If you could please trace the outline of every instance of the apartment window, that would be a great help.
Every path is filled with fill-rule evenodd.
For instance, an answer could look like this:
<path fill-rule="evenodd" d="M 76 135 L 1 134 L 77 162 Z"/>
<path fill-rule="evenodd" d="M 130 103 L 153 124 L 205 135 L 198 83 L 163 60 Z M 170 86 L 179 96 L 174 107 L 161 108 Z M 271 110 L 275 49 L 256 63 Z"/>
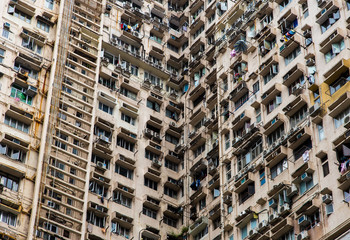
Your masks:
<path fill-rule="evenodd" d="M 11 226 L 16 227 L 17 217 L 17 216 L 9 212 L 2 210 L 0 210 L 0 217 L 1 221 Z"/>
<path fill-rule="evenodd" d="M 169 43 L 167 43 L 167 48 L 177 53 L 179 52 L 179 48 Z"/>
<path fill-rule="evenodd" d="M 106 223 L 106 217 L 99 216 L 97 215 L 92 211 L 88 211 L 87 214 L 87 221 L 92 224 L 98 227 L 103 228 L 105 227 Z"/>
<path fill-rule="evenodd" d="M 17 129 L 23 132 L 28 133 L 29 133 L 29 128 L 30 126 L 22 122 L 12 118 L 7 115 L 6 114 L 4 123 L 9 126 Z"/>
<path fill-rule="evenodd" d="M 216 14 L 214 13 L 209 17 L 208 18 L 208 24 L 209 24 L 215 20 Z"/>
<path fill-rule="evenodd" d="M 11 94 L 10 96 L 14 98 L 18 101 L 20 101 L 29 105 L 32 105 L 32 97 L 27 95 L 26 92 L 27 89 L 20 86 L 16 84 L 12 84 L 11 89 Z"/>
<path fill-rule="evenodd" d="M 45 0 L 45 7 L 51 10 L 53 10 L 54 2 L 54 0 Z"/>
<path fill-rule="evenodd" d="M 14 14 L 12 15 L 27 23 L 31 23 L 32 16 L 29 15 L 23 12 L 11 5 L 9 5 L 8 12 L 10 14 Z"/>
<path fill-rule="evenodd" d="M 273 179 L 277 177 L 279 175 L 285 170 L 288 169 L 288 160 L 285 158 L 282 160 L 277 164 L 270 169 L 271 179 Z"/>
<path fill-rule="evenodd" d="M 194 236 L 194 240 L 201 240 L 203 238 L 208 234 L 208 226 L 205 227 L 205 228 L 196 235 Z"/>
<path fill-rule="evenodd" d="M 111 224 L 111 232 L 117 234 L 117 235 L 125 237 L 127 239 L 131 238 L 130 237 L 130 229 L 126 228 L 122 226 L 119 223 L 113 222 Z"/>
<path fill-rule="evenodd" d="M 308 174 L 309 176 L 308 180 L 302 180 L 302 183 L 301 181 L 299 188 L 300 186 L 299 190 L 300 188 L 300 193 L 301 195 L 308 191 L 309 190 L 314 186 L 313 178 L 312 174 Z"/>
<path fill-rule="evenodd" d="M 346 72 L 341 75 L 343 76 L 340 76 L 337 80 L 330 84 L 329 85 L 329 90 L 331 95 L 332 95 L 340 89 L 347 83 L 350 81 L 350 77 L 348 72 Z"/>
<path fill-rule="evenodd" d="M 131 74 L 135 76 L 138 76 L 138 72 L 139 72 L 138 66 L 132 65 L 131 66 Z"/>
<path fill-rule="evenodd" d="M 333 12 L 334 13 L 329 14 L 325 21 L 321 24 L 320 23 L 321 29 L 322 34 L 328 30 L 332 25 L 340 19 L 340 13 L 339 9 L 338 9 Z"/>
<path fill-rule="evenodd" d="M 309 15 L 308 2 L 307 1 L 303 3 L 302 4 L 302 10 L 304 19 L 308 17 Z"/>
<path fill-rule="evenodd" d="M 5 54 L 5 50 L 1 49 L 0 50 L 0 64 L 3 63 L 4 58 Z"/>
<path fill-rule="evenodd" d="M 111 79 L 106 79 L 102 77 L 100 77 L 98 82 L 104 86 L 112 90 L 115 90 L 115 81 Z"/>
<path fill-rule="evenodd" d="M 194 152 L 194 156 L 195 158 L 199 156 L 199 155 L 205 151 L 205 144 L 202 145 L 196 148 L 193 152 Z"/>
<path fill-rule="evenodd" d="M 322 165 L 323 175 L 325 177 L 330 173 L 328 160 L 328 156 L 327 155 L 323 157 L 320 160 Z"/>
<path fill-rule="evenodd" d="M 323 126 L 322 122 L 316 125 L 317 127 L 318 134 L 319 140 L 320 141 L 322 141 L 325 137 L 324 129 Z"/>
<path fill-rule="evenodd" d="M 273 64 L 270 68 L 270 70 L 268 74 L 264 76 L 263 75 L 264 83 L 265 84 L 266 84 L 270 81 L 278 74 L 279 70 L 278 64 Z"/>
<path fill-rule="evenodd" d="M 10 29 L 8 28 L 3 27 L 2 36 L 5 38 L 9 38 L 10 33 Z"/>
<path fill-rule="evenodd" d="M 176 172 L 178 172 L 178 166 L 179 166 L 178 164 L 173 162 L 166 159 L 165 160 L 165 167 L 172 170 Z"/>
<path fill-rule="evenodd" d="M 134 171 L 130 169 L 124 167 L 118 164 L 116 164 L 115 167 L 115 172 L 123 176 L 132 180 L 133 179 L 133 175 Z"/>
<path fill-rule="evenodd" d="M 6 188 L 12 191 L 17 192 L 18 192 L 19 180 L 19 179 L 13 176 L 3 172 L 0 172 L 0 183 Z"/>
<path fill-rule="evenodd" d="M 259 171 L 260 186 L 262 186 L 266 183 L 265 170 L 264 168 Z"/>
<path fill-rule="evenodd" d="M 143 206 L 143 214 L 154 219 L 158 218 L 157 217 L 157 212 L 154 210 L 147 207 Z"/>
<path fill-rule="evenodd" d="M 157 191 L 158 183 L 158 182 L 152 180 L 146 177 L 144 177 L 144 185 L 152 189 Z"/>
<path fill-rule="evenodd" d="M 275 95 L 277 96 L 267 104 L 267 114 L 271 113 L 271 112 L 275 109 L 282 103 L 282 99 L 281 94 L 277 94 L 279 95 Z"/>
<path fill-rule="evenodd" d="M 261 108 L 259 107 L 255 109 L 256 121 L 256 123 L 260 123 L 261 121 Z"/>
<path fill-rule="evenodd" d="M 159 155 L 152 152 L 146 149 L 145 154 L 145 158 L 146 158 L 153 161 L 154 160 L 159 160 L 160 156 Z"/>
<path fill-rule="evenodd" d="M 123 195 L 123 193 L 118 191 L 114 191 L 113 194 L 113 201 L 126 207 L 131 208 L 132 208 L 132 199 L 128 197 Z"/>
<path fill-rule="evenodd" d="M 164 188 L 164 194 L 176 199 L 177 197 L 178 192 L 173 189 L 170 188 L 166 186 Z"/>
<path fill-rule="evenodd" d="M 59 139 L 55 140 L 55 146 L 64 150 L 67 150 L 67 146 L 65 142 L 69 141 L 68 140 L 68 136 L 59 132 L 55 133 L 57 134 L 56 136 L 60 139 L 60 140 L 57 140 Z M 62 138 L 63 141 L 64 139 L 64 142 L 60 141 Z"/>
<path fill-rule="evenodd" d="M 330 61 L 344 49 L 345 49 L 345 45 L 344 40 L 343 38 L 340 42 L 334 43 L 333 42 L 331 50 L 324 55 L 325 56 L 325 60 L 327 64 Z"/>
<path fill-rule="evenodd" d="M 350 0 L 346 0 L 346 5 L 348 10 L 350 10 Z"/>
<path fill-rule="evenodd" d="M 200 200 L 199 201 L 199 210 L 201 210 L 205 208 L 206 208 L 206 197 L 205 197 Z"/>
<path fill-rule="evenodd" d="M 307 105 L 303 105 L 305 106 L 303 107 L 299 110 L 293 115 L 290 118 L 290 123 L 292 128 L 297 125 L 304 119 L 308 116 L 308 109 Z"/>
<path fill-rule="evenodd" d="M 344 121 L 345 117 L 350 115 L 350 107 L 349 107 L 343 111 L 334 118 L 334 119 L 335 128 L 338 128 L 344 124 Z"/>
<path fill-rule="evenodd" d="M 226 181 L 229 181 L 232 177 L 231 167 L 231 163 L 227 163 L 225 166 L 226 174 Z"/>
<path fill-rule="evenodd" d="M 288 4 L 292 2 L 292 0 L 284 0 L 279 4 L 280 6 L 280 11 L 281 11 L 288 5 L 290 5 Z"/>
<path fill-rule="evenodd" d="M 134 92 L 127 89 L 123 87 L 120 88 L 120 93 L 125 96 L 133 100 L 136 100 L 137 98 L 137 93 Z"/>
<path fill-rule="evenodd" d="M 179 116 L 178 116 L 177 112 L 169 110 L 170 109 L 166 108 L 166 116 L 174 120 L 174 121 L 178 121 Z"/>
<path fill-rule="evenodd" d="M 130 142 L 122 138 L 118 137 L 117 138 L 117 146 L 121 147 L 128 150 L 132 152 L 134 152 L 135 144 L 135 143 Z"/>
<path fill-rule="evenodd" d="M 100 196 L 107 197 L 107 192 L 109 190 L 104 188 L 106 187 L 102 184 L 100 184 L 94 181 L 90 181 L 89 186 L 89 191 L 90 191 Z"/>
<path fill-rule="evenodd" d="M 24 162 L 26 158 L 26 152 L 16 149 L 14 149 L 10 147 L 5 144 L 1 144 L 0 142 L 0 154 L 5 155 L 12 159 L 17 161 Z"/>
<path fill-rule="evenodd" d="M 99 109 L 107 113 L 112 115 L 113 113 L 113 107 L 111 107 L 101 102 L 99 102 Z"/>
<path fill-rule="evenodd" d="M 204 30 L 204 23 L 193 35 L 193 40 L 195 40 Z"/>
<path fill-rule="evenodd" d="M 134 126 L 136 121 L 136 119 L 127 115 L 123 113 L 121 113 L 121 120 L 122 120 Z"/>
<path fill-rule="evenodd" d="M 301 76 L 296 80 L 289 85 L 288 87 L 288 91 L 289 95 L 293 94 L 293 92 L 298 85 L 300 86 L 305 84 L 305 79 L 303 75 Z"/>
<path fill-rule="evenodd" d="M 165 139 L 166 141 L 176 145 L 177 143 L 178 145 L 179 140 L 180 139 L 167 133 L 165 135 Z"/>
<path fill-rule="evenodd" d="M 37 26 L 36 24 L 37 28 L 38 28 L 46 32 L 49 32 L 50 31 L 50 27 L 49 24 L 46 23 L 40 20 L 37 20 Z"/>
<path fill-rule="evenodd" d="M 14 67 L 15 71 L 18 71 L 23 70 L 28 73 L 28 76 L 32 78 L 37 80 L 38 78 L 38 72 L 32 69 L 28 68 L 24 66 L 18 62 L 15 62 Z"/>
<path fill-rule="evenodd" d="M 243 203 L 253 195 L 255 194 L 255 187 L 254 182 L 249 184 L 248 184 L 247 188 L 240 193 L 239 194 L 239 204 L 242 204 Z"/>
<path fill-rule="evenodd" d="M 228 150 L 230 147 L 230 132 L 226 133 L 224 137 L 225 141 L 225 150 Z"/>
<path fill-rule="evenodd" d="M 292 230 L 290 231 L 282 236 L 283 237 L 281 237 L 277 240 L 294 240 L 295 238 L 294 230 Z"/>
<path fill-rule="evenodd" d="M 256 229 L 257 227 L 258 222 L 256 218 L 251 219 L 245 226 L 244 226 L 240 229 L 241 233 L 241 236 L 242 240 L 246 238 L 248 235 L 249 230 Z"/>
<path fill-rule="evenodd" d="M 154 75 L 149 73 L 150 72 L 144 72 L 144 80 L 148 80 L 150 81 L 152 85 L 164 87 L 163 86 L 162 80 L 158 77 Z M 153 59 L 156 59 L 156 58 L 153 57 Z M 161 63 L 159 62 L 159 63 L 157 62 L 159 64 Z M 155 60 L 153 60 L 155 61 L 157 61 Z M 157 60 L 158 61 L 160 60 Z"/>
<path fill-rule="evenodd" d="M 267 137 L 267 141 L 269 146 L 270 146 L 275 142 L 280 139 L 280 137 L 284 135 L 284 125 L 282 125 L 279 127 L 273 132 L 269 135 Z"/>
<path fill-rule="evenodd" d="M 288 56 L 286 56 L 284 60 L 285 60 L 285 65 L 287 65 L 293 61 L 296 57 L 298 57 L 301 52 L 301 49 L 299 45 L 298 47 L 293 50 Z"/>
<path fill-rule="evenodd" d="M 166 224 L 175 228 L 177 227 L 177 220 L 169 217 L 167 216 L 163 216 L 163 222 Z"/>
<path fill-rule="evenodd" d="M 147 100 L 147 107 L 148 107 L 155 111 L 160 112 L 160 104 L 156 103 L 158 102 L 152 102 L 154 101 Z"/>

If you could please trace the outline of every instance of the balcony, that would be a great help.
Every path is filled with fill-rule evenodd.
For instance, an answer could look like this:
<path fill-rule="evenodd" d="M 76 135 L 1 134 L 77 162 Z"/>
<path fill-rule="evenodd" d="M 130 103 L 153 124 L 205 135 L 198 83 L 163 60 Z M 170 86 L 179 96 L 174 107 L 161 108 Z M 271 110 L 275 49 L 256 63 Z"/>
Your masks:
<path fill-rule="evenodd" d="M 303 107 L 307 104 L 307 100 L 305 96 L 304 95 L 300 95 L 297 97 L 285 107 L 283 108 L 283 112 L 284 110 L 286 116 L 290 117 L 292 116 Z"/>
<path fill-rule="evenodd" d="M 333 32 L 324 40 L 320 43 L 320 53 L 321 51 L 324 55 L 332 49 L 332 45 L 333 43 L 337 43 L 339 42 L 346 37 L 347 33 L 345 29 L 338 28 Z"/>
<path fill-rule="evenodd" d="M 272 66 L 278 63 L 278 56 L 276 55 L 274 55 L 268 59 L 263 63 L 259 66 L 259 74 L 263 76 L 265 76 L 270 73 L 270 70 Z"/>
<path fill-rule="evenodd" d="M 281 145 L 276 149 L 274 150 L 269 154 L 265 156 L 264 157 L 266 164 L 267 167 L 272 167 L 276 165 L 279 162 L 286 157 L 287 157 L 287 153 L 288 149 L 282 145 Z"/>
<path fill-rule="evenodd" d="M 209 219 L 211 220 L 216 219 L 219 215 L 220 217 L 220 210 L 221 212 L 220 204 L 217 204 L 213 209 L 209 211 Z"/>
<path fill-rule="evenodd" d="M 283 235 L 287 233 L 294 228 L 293 221 L 294 220 L 290 217 L 288 217 L 279 222 L 274 226 L 272 227 L 270 231 L 271 231 L 271 238 L 272 240 L 276 240 L 283 236 Z"/>
<path fill-rule="evenodd" d="M 325 7 L 324 6 L 318 14 L 316 14 L 316 23 L 320 24 L 320 25 L 326 21 L 329 17 L 330 14 L 334 11 L 341 8 L 341 4 L 339 4 L 337 0 L 331 0 L 330 2 L 329 0 Z"/>
<path fill-rule="evenodd" d="M 282 85 L 278 83 L 277 83 L 274 85 L 269 89 L 262 94 L 261 99 L 262 97 L 261 103 L 265 105 L 266 105 L 274 99 L 277 95 L 281 93 L 282 89 Z"/>
<path fill-rule="evenodd" d="M 288 143 L 288 148 L 295 149 L 305 142 L 307 139 L 311 138 L 311 128 L 307 126 L 303 126 L 305 127 L 302 127 L 289 136 Z"/>
<path fill-rule="evenodd" d="M 189 228 L 189 234 L 193 236 L 197 235 L 200 232 L 208 225 L 208 218 L 204 216 L 201 217 L 192 224 Z"/>
<path fill-rule="evenodd" d="M 234 102 L 235 102 L 246 94 L 249 90 L 247 86 L 245 81 L 241 81 L 232 91 L 230 94 L 230 100 Z"/>
<path fill-rule="evenodd" d="M 283 118 L 284 120 L 283 114 L 279 113 L 270 121 L 269 121 L 263 126 L 265 130 L 264 133 L 266 135 L 268 135 L 274 131 L 280 126 L 285 123 L 284 122 Z"/>
<path fill-rule="evenodd" d="M 298 63 L 288 71 L 283 77 L 283 85 L 287 86 L 287 87 L 291 85 L 291 84 L 297 80 L 302 76 L 304 75 L 305 71 L 305 66 L 299 63 Z"/>
<path fill-rule="evenodd" d="M 101 136 L 95 136 L 94 143 L 94 148 L 108 154 L 112 154 L 113 150 L 112 146 L 111 145 L 112 142 L 111 142 L 110 138 L 103 135 L 99 135 Z"/>
<path fill-rule="evenodd" d="M 136 161 L 134 159 L 125 157 L 125 156 L 121 154 L 117 154 L 116 156 L 116 160 L 115 162 L 129 169 L 134 169 L 135 167 L 134 165 Z"/>
<path fill-rule="evenodd" d="M 121 226 L 125 228 L 130 229 L 133 227 L 133 219 L 116 211 L 114 212 L 113 213 L 111 219 L 114 222 L 118 222 L 120 225 Z"/>
<path fill-rule="evenodd" d="M 348 91 L 343 94 L 336 100 L 331 104 L 330 104 L 328 108 L 330 112 L 329 113 L 330 116 L 334 118 L 335 117 L 338 115 L 348 107 L 350 106 L 350 92 Z"/>
<path fill-rule="evenodd" d="M 218 174 L 213 177 L 212 178 L 208 183 L 208 188 L 209 190 L 213 190 L 214 188 L 219 187 L 220 183 L 220 181 L 219 174 Z"/>
<path fill-rule="evenodd" d="M 250 115 L 248 110 L 246 110 L 243 112 L 232 121 L 232 130 L 234 131 L 244 127 L 247 124 L 245 123 L 250 123 L 251 118 L 250 118 L 249 114 Z"/>
<path fill-rule="evenodd" d="M 235 188 L 234 192 L 238 193 L 238 194 L 240 193 L 247 188 L 249 184 L 254 183 L 254 174 L 252 172 L 248 172 L 241 177 L 236 180 L 235 178 Z"/>

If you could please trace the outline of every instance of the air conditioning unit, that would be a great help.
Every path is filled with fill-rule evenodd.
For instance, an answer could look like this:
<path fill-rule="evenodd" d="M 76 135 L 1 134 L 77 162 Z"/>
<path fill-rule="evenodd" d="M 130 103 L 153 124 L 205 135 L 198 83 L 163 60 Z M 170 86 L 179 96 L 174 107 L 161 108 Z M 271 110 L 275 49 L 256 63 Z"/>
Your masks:
<path fill-rule="evenodd" d="M 293 95 L 297 95 L 300 94 L 303 88 L 303 86 L 302 85 L 298 83 L 298 84 L 295 85 L 292 89 L 292 93 Z"/>
<path fill-rule="evenodd" d="M 189 138 L 191 138 L 195 136 L 196 132 L 197 131 L 191 131 L 189 134 Z"/>
<path fill-rule="evenodd" d="M 170 124 L 172 127 L 176 127 L 176 123 L 174 122 L 170 122 Z"/>
<path fill-rule="evenodd" d="M 99 161 L 98 161 L 96 165 L 97 165 L 97 167 L 101 168 L 105 168 L 105 167 L 104 163 L 103 163 Z"/>
<path fill-rule="evenodd" d="M 304 172 L 301 176 L 301 181 L 306 181 L 304 182 L 311 180 L 312 178 L 309 174 L 305 172 L 305 174 Z"/>
<path fill-rule="evenodd" d="M 106 11 L 110 11 L 112 8 L 112 6 L 108 4 L 106 6 Z"/>
<path fill-rule="evenodd" d="M 258 233 L 258 232 L 256 228 L 252 229 L 249 231 L 249 237 L 251 237 L 251 238 L 259 234 Z"/>
<path fill-rule="evenodd" d="M 292 184 L 290 188 L 287 189 L 287 196 L 290 198 L 297 194 L 298 192 L 298 190 L 295 184 Z"/>
<path fill-rule="evenodd" d="M 309 239 L 309 236 L 307 231 L 305 230 L 303 231 L 299 234 L 297 236 L 297 240 L 305 240 Z"/>
<path fill-rule="evenodd" d="M 310 224 L 310 221 L 309 221 L 307 216 L 306 215 L 302 215 L 298 220 L 298 224 L 302 226 L 306 226 Z"/>
<path fill-rule="evenodd" d="M 332 200 L 333 200 L 331 195 L 327 194 L 326 194 L 322 196 L 322 202 L 326 204 L 328 204 L 332 202 Z"/>
<path fill-rule="evenodd" d="M 10 23 L 6 22 L 3 24 L 4 28 L 5 28 L 9 29 L 11 25 Z"/>
<path fill-rule="evenodd" d="M 289 204 L 283 204 L 280 208 L 280 212 L 279 210 L 280 214 L 284 214 L 290 210 Z"/>
<path fill-rule="evenodd" d="M 310 37 L 311 37 L 311 29 L 308 29 L 303 32 L 303 36 L 307 38 Z"/>
<path fill-rule="evenodd" d="M 323 6 L 326 2 L 326 0 L 317 0 L 317 4 L 319 8 L 320 7 Z"/>
<path fill-rule="evenodd" d="M 99 139 L 107 143 L 110 143 L 110 141 L 108 137 L 103 135 L 101 135 L 100 134 Z"/>
<path fill-rule="evenodd" d="M 308 60 L 307 58 L 306 64 L 307 66 L 311 66 L 315 65 L 315 60 L 311 58 L 309 58 Z"/>
<path fill-rule="evenodd" d="M 277 219 L 278 221 L 279 215 L 276 213 L 274 213 L 270 215 L 269 218 L 269 222 L 275 222 Z"/>
<path fill-rule="evenodd" d="M 268 224 L 269 223 L 265 220 L 264 220 L 260 222 L 258 226 L 259 230 L 261 230 L 267 228 Z"/>
<path fill-rule="evenodd" d="M 33 86 L 29 85 L 28 86 L 26 92 L 27 95 L 32 97 L 36 95 L 37 93 L 37 88 Z"/>
<path fill-rule="evenodd" d="M 242 140 L 242 137 L 239 136 L 237 137 L 233 140 L 233 145 L 237 143 Z"/>
<path fill-rule="evenodd" d="M 135 37 L 139 38 L 139 33 L 134 31 L 133 34 Z"/>
<path fill-rule="evenodd" d="M 269 207 L 273 208 L 277 207 L 277 203 L 275 199 L 270 199 L 269 202 Z"/>
<path fill-rule="evenodd" d="M 153 159 L 152 162 L 152 164 L 158 167 L 162 166 L 161 165 L 161 162 L 157 159 Z"/>

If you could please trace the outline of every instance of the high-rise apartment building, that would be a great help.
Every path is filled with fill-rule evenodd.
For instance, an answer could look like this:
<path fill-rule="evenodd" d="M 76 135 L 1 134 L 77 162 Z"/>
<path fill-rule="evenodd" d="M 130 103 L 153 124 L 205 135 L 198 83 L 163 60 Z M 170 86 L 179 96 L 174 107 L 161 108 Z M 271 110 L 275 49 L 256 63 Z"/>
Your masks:
<path fill-rule="evenodd" d="M 0 29 L 0 239 L 15 240 L 33 239 L 56 240 L 167 240 L 269 240 L 350 240 L 350 0 L 344 0 L 222 0 L 1 0 Z"/>

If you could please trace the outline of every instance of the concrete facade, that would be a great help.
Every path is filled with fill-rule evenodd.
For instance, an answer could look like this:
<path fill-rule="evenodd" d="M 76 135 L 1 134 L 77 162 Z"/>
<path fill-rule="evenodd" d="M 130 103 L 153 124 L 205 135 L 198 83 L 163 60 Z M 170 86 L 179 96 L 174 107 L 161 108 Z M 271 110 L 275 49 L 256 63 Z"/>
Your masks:
<path fill-rule="evenodd" d="M 350 2 L 338 0 L 213 1 L 201 0 L 188 1 L 100 0 L 3 0 L 0 16 L 0 129 L 0 174 L 2 189 L 0 196 L 0 239 L 67 239 L 116 240 L 120 239 L 155 240 L 201 239 L 304 240 L 348 239 L 350 226 L 349 210 L 350 194 L 350 82 L 350 43 L 349 38 Z"/>

